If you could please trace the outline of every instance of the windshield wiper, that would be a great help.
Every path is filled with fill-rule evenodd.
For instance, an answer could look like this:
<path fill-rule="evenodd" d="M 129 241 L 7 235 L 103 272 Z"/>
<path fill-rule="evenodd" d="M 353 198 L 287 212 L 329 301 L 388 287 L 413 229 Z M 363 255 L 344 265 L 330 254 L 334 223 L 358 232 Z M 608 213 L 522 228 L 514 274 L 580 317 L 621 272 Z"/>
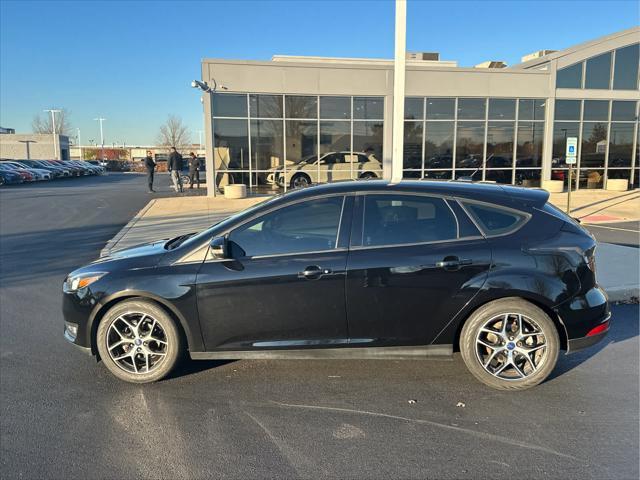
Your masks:
<path fill-rule="evenodd" d="M 171 239 L 165 243 L 164 248 L 167 250 L 171 250 L 178 247 L 181 244 L 186 240 L 192 236 L 196 234 L 196 232 L 192 232 L 187 234 L 181 235 Z"/>

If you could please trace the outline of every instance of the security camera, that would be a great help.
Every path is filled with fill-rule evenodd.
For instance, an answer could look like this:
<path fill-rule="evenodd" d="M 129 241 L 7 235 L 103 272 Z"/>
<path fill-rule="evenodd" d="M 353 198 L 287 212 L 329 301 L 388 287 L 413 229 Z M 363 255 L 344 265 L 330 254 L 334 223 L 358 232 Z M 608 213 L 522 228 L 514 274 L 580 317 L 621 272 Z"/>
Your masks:
<path fill-rule="evenodd" d="M 206 82 L 202 82 L 198 80 L 193 80 L 190 85 L 194 88 L 198 88 L 204 92 L 207 93 L 211 92 L 211 88 L 209 86 Z"/>

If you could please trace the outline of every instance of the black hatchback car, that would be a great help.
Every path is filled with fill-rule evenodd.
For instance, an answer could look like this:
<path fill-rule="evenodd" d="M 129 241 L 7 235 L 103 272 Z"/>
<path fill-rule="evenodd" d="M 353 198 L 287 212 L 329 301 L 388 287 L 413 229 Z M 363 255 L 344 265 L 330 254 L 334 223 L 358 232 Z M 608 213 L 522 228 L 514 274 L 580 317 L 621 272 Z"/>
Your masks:
<path fill-rule="evenodd" d="M 543 381 L 555 367 L 560 350 L 571 352 L 596 343 L 608 332 L 610 313 L 607 298 L 595 281 L 594 238 L 576 222 L 548 203 L 547 191 L 461 182 L 406 181 L 394 185 L 380 180 L 331 184 L 291 191 L 236 214 L 202 232 L 115 252 L 69 274 L 64 283 L 64 336 L 71 342 L 102 359 L 109 370 L 123 380 L 142 383 L 163 379 L 186 353 L 193 359 L 294 358 L 422 358 L 430 355 L 447 356 L 458 350 L 472 374 L 490 387 L 515 390 L 530 387 Z"/>

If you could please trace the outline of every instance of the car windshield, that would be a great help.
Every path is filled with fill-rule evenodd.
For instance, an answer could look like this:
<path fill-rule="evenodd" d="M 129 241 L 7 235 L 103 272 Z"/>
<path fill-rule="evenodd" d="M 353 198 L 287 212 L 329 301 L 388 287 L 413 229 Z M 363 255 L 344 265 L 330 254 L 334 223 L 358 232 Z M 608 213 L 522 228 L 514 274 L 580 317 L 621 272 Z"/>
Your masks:
<path fill-rule="evenodd" d="M 297 164 L 301 165 L 306 164 L 315 164 L 317 160 L 317 155 L 309 155 L 309 156 L 302 158 Z"/>

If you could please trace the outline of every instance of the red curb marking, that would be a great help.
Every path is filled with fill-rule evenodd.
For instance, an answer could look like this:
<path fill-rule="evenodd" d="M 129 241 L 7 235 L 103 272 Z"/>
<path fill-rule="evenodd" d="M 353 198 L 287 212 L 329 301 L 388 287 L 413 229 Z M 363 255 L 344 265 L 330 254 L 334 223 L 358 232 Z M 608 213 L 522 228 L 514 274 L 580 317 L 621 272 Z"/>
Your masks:
<path fill-rule="evenodd" d="M 599 222 L 608 221 L 623 220 L 622 218 L 618 217 L 611 216 L 605 215 L 587 215 L 589 216 L 581 217 L 580 219 L 581 221 L 586 222 Z"/>

